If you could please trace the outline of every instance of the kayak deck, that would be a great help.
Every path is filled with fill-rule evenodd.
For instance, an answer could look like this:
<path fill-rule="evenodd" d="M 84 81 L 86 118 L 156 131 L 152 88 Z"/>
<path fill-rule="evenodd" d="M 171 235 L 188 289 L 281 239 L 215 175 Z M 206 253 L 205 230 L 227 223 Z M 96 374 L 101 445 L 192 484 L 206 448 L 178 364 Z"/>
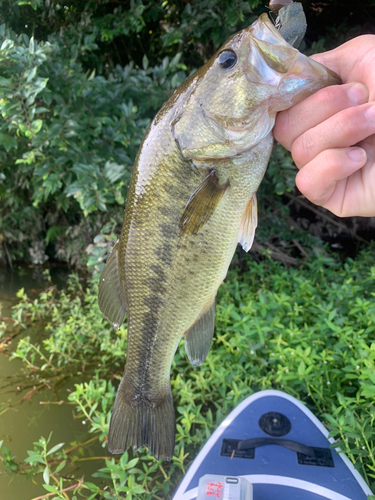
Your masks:
<path fill-rule="evenodd" d="M 287 394 L 277 391 L 262 391 L 251 396 L 236 407 L 217 429 L 205 445 L 187 472 L 172 500 L 195 500 L 198 495 L 198 487 L 199 479 L 206 474 L 225 476 L 244 477 L 253 487 L 253 500 L 367 500 L 367 496 L 372 494 L 365 482 L 345 455 L 329 447 L 335 441 L 328 437 L 328 432 L 323 425 L 303 404 Z"/>

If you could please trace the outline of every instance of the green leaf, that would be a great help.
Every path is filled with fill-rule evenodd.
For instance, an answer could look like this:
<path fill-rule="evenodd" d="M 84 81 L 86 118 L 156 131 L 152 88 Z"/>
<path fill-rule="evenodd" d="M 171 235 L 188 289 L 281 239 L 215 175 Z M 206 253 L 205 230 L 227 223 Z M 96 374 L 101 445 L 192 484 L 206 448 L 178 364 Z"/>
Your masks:
<path fill-rule="evenodd" d="M 0 48 L 0 51 L 4 51 L 13 47 L 14 46 L 14 42 L 8 38 L 4 40 Z"/>
<path fill-rule="evenodd" d="M 66 464 L 66 460 L 64 460 L 56 467 L 55 471 L 56 473 L 61 471 L 65 466 Z"/>
<path fill-rule="evenodd" d="M 131 460 L 127 463 L 127 468 L 130 469 L 132 469 L 137 464 L 139 460 L 138 458 L 135 458 Z"/>
<path fill-rule="evenodd" d="M 11 149 L 17 149 L 17 142 L 15 138 L 9 135 L 0 133 L 0 146 L 1 144 L 8 153 Z"/>
<path fill-rule="evenodd" d="M 17 1 L 18 5 L 29 5 L 35 10 L 42 5 L 43 1 L 44 0 L 19 0 Z"/>
<path fill-rule="evenodd" d="M 330 424 L 336 428 L 337 426 L 338 428 L 338 423 L 332 416 L 332 415 L 326 413 L 325 412 L 324 417 Z"/>
<path fill-rule="evenodd" d="M 48 456 L 49 455 L 55 452 L 61 448 L 62 447 L 63 447 L 65 443 L 60 443 L 56 445 L 49 450 L 46 455 Z"/>
<path fill-rule="evenodd" d="M 46 245 L 47 245 L 51 242 L 56 240 L 60 237 L 65 234 L 68 228 L 67 226 L 50 226 L 47 231 L 45 239 Z"/>
<path fill-rule="evenodd" d="M 37 107 L 35 111 L 35 114 L 42 113 L 50 112 L 49 111 L 49 109 L 44 107 Z"/>
<path fill-rule="evenodd" d="M 0 86 L 7 87 L 12 87 L 12 83 L 8 80 L 5 78 L 1 76 L 0 77 Z"/>
<path fill-rule="evenodd" d="M 144 54 L 142 61 L 142 65 L 144 70 L 147 70 L 149 65 L 149 61 L 146 54 Z"/>
<path fill-rule="evenodd" d="M 49 467 L 48 465 L 47 465 L 44 470 L 43 475 L 43 479 L 46 484 L 49 485 L 50 476 Z"/>
<path fill-rule="evenodd" d="M 302 359 L 298 367 L 298 373 L 300 376 L 304 376 L 305 374 L 306 365 L 305 364 L 303 360 Z"/>
<path fill-rule="evenodd" d="M 43 120 L 39 119 L 35 120 L 31 123 L 31 125 L 33 134 L 36 135 L 40 130 L 43 124 Z"/>
<path fill-rule="evenodd" d="M 39 454 L 35 452 L 28 451 L 29 457 L 28 456 L 25 460 L 26 463 L 38 463 L 45 464 L 45 461 L 43 457 Z M 24 353 L 21 353 L 17 356 L 24 359 L 26 357 Z"/>
<path fill-rule="evenodd" d="M 43 484 L 42 486 L 49 492 L 52 493 L 58 493 L 58 490 L 56 486 L 47 484 Z"/>
<path fill-rule="evenodd" d="M 28 74 L 27 78 L 27 82 L 29 82 L 35 77 L 37 70 L 37 66 L 36 66 L 32 68 Z"/>
<path fill-rule="evenodd" d="M 29 47 L 29 52 L 30 54 L 34 54 L 35 48 L 34 36 L 30 38 Z"/>
<path fill-rule="evenodd" d="M 88 482 L 83 483 L 85 484 L 85 485 L 90 491 L 95 492 L 99 492 L 100 490 L 100 488 L 96 485 L 94 483 Z"/>

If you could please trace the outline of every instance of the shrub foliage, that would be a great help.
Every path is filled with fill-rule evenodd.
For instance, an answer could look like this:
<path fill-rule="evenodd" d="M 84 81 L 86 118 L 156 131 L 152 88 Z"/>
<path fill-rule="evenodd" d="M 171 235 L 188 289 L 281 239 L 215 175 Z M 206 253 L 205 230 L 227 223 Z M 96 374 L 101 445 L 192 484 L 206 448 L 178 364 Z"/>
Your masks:
<path fill-rule="evenodd" d="M 172 1 L 139 0 L 102 1 L 82 0 L 59 3 L 55 0 L 0 0 L 0 242 L 1 258 L 9 260 L 19 258 L 41 263 L 49 256 L 81 265 L 86 259 L 84 250 L 101 228 L 114 217 L 120 224 L 128 180 L 135 155 L 147 126 L 161 105 L 189 74 L 203 64 L 230 34 L 249 25 L 265 9 L 261 0 L 239 0 L 233 5 L 232 0 Z M 306 1 L 305 8 L 311 28 L 307 35 L 307 46 L 313 45 L 313 50 L 322 50 L 325 42 L 321 34 L 337 40 L 352 34 L 347 19 L 353 24 L 367 21 L 367 13 L 375 10 L 370 4 L 363 9 L 353 9 L 349 16 L 345 2 L 317 6 Z M 289 156 L 284 162 L 287 181 L 283 181 L 283 173 L 270 176 L 275 195 L 293 187 L 292 163 Z"/>
<path fill-rule="evenodd" d="M 114 213 L 120 222 L 131 169 L 136 153 L 150 120 L 176 87 L 180 85 L 195 65 L 199 66 L 230 33 L 254 20 L 253 11 L 260 1 L 239 2 L 235 10 L 229 0 L 218 2 L 207 0 L 201 3 L 136 1 L 114 3 L 107 0 L 100 2 L 83 1 L 61 4 L 51 1 L 17 0 L 1 2 L 0 27 L 0 163 L 0 224 L 3 242 L 13 258 L 31 259 L 35 263 L 42 263 L 46 258 L 46 246 L 52 256 L 75 263 L 82 262 L 82 251 Z M 75 245 L 69 245 L 69 240 L 75 240 Z"/>

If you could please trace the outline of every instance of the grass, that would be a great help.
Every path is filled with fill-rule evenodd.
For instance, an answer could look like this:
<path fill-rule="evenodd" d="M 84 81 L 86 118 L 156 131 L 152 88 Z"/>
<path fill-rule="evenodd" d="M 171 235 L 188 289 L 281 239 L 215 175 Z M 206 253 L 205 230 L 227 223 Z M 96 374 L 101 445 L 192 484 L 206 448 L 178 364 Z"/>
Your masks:
<path fill-rule="evenodd" d="M 82 457 L 75 446 L 63 445 L 49 449 L 48 439 L 36 437 L 35 446 L 25 461 L 18 461 L 3 443 L 0 451 L 6 472 L 11 474 L 24 473 L 44 486 L 46 494 L 40 498 L 76 499 L 80 498 L 131 499 L 166 499 L 170 497 L 186 469 L 215 428 L 236 405 L 255 391 L 272 388 L 282 390 L 300 399 L 323 421 L 336 441 L 375 492 L 375 372 L 374 368 L 375 354 L 375 283 L 374 248 L 370 247 L 353 259 L 344 261 L 317 249 L 297 268 L 285 267 L 265 256 L 259 263 L 246 256 L 241 269 L 232 268 L 218 294 L 215 338 L 206 362 L 200 368 L 194 368 L 188 363 L 182 341 L 174 359 L 171 376 L 177 419 L 175 456 L 171 463 L 154 460 L 145 449 L 135 453 L 125 453 L 122 457 L 98 460 L 99 468 L 91 481 L 82 480 L 74 471 L 74 464 Z M 97 284 L 93 281 L 85 291 L 73 275 L 66 290 L 59 293 L 52 287 L 32 302 L 23 292 L 19 293 L 20 303 L 14 308 L 13 316 L 17 323 L 26 327 L 38 321 L 46 321 L 46 339 L 40 344 L 33 344 L 27 336 L 21 339 L 13 356 L 23 359 L 26 373 L 32 372 L 43 387 L 43 379 L 59 385 L 71 374 L 86 378 L 86 382 L 75 385 L 67 400 L 76 408 L 76 416 L 88 422 L 87 443 L 98 438 L 105 448 L 110 414 L 118 381 L 122 374 L 126 349 L 126 325 L 116 333 L 98 311 L 96 299 Z M 84 454 L 84 442 L 79 451 Z"/>

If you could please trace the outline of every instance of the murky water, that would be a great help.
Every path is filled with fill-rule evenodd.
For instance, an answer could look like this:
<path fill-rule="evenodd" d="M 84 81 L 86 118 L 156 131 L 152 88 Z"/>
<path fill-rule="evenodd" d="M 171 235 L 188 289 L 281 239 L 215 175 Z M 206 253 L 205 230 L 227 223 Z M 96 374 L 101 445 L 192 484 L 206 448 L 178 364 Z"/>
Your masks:
<path fill-rule="evenodd" d="M 0 441 L 4 440 L 4 446 L 9 447 L 18 461 L 27 458 L 27 450 L 33 450 L 33 441 L 37 441 L 42 436 L 47 437 L 52 432 L 50 447 L 63 441 L 67 445 L 74 441 L 82 442 L 92 437 L 84 427 L 81 420 L 75 420 L 73 416 L 74 406 L 68 405 L 39 404 L 43 402 L 56 401 L 53 392 L 47 389 L 35 394 L 30 400 L 26 399 L 15 409 L 11 409 L 0 416 Z M 42 268 L 19 268 L 12 270 L 0 266 L 0 296 L 1 312 L 0 319 L 11 315 L 11 306 L 17 302 L 16 292 L 23 287 L 30 296 L 35 295 L 46 285 Z M 0 462 L 0 500 L 29 500 L 47 493 L 42 486 L 42 476 L 36 478 L 38 485 L 22 476 L 12 477 L 1 475 L 3 470 Z M 0 355 L 0 387 L 3 386 L 4 378 L 17 374 L 21 374 L 22 364 L 21 360 L 15 360 L 9 361 L 7 357 Z M 13 403 L 23 397 L 27 391 L 20 393 L 16 386 L 12 386 L 7 389 L 7 394 L 0 388 L 0 404 L 6 402 Z M 52 282 L 61 289 L 64 285 L 69 271 L 63 268 L 50 269 Z M 90 476 L 102 463 L 95 462 L 82 462 L 83 466 L 80 470 L 80 474 L 91 480 Z M 41 327 L 26 329 L 23 335 L 28 335 L 33 339 L 37 339 L 41 332 Z M 103 455 L 103 450 L 96 441 L 91 447 L 92 454 Z M 72 383 L 60 389 L 59 398 L 66 399 L 67 392 Z M 14 341 L 15 346 L 17 342 L 18 337 Z"/>

